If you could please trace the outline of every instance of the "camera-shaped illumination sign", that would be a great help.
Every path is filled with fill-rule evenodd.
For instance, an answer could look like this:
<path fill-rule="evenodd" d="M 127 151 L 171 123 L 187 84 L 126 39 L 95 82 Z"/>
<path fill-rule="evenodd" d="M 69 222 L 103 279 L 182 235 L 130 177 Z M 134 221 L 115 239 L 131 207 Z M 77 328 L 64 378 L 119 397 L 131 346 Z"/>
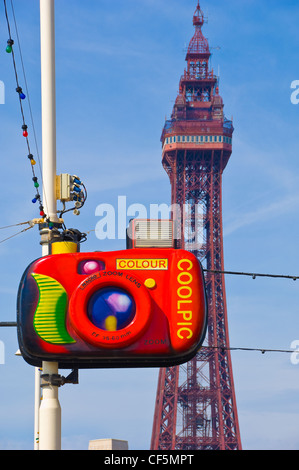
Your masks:
<path fill-rule="evenodd" d="M 105 253 L 74 253 L 50 255 L 33 262 L 25 271 L 19 287 L 17 315 L 19 347 L 24 358 L 31 365 L 40 366 L 43 361 L 57 361 L 61 368 L 160 367 L 180 364 L 192 358 L 201 346 L 205 336 L 207 320 L 207 311 L 204 280 L 201 265 L 193 254 L 183 250 L 167 249 L 134 249 Z"/>

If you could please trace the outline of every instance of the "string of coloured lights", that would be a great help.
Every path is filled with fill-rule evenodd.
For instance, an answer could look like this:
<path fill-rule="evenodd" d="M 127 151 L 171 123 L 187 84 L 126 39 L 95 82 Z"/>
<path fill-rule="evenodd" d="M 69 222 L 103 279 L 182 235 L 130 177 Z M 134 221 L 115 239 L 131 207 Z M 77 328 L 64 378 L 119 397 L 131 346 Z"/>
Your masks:
<path fill-rule="evenodd" d="M 36 193 L 32 200 L 33 204 L 39 203 L 39 216 L 43 219 L 49 224 L 49 228 L 52 229 L 53 225 L 49 220 L 45 212 L 39 189 L 40 185 L 38 179 L 36 175 L 35 170 L 36 161 L 32 152 L 29 139 L 28 126 L 26 122 L 23 104 L 24 100 L 26 100 L 26 96 L 23 91 L 22 87 L 20 85 L 19 77 L 17 69 L 15 53 L 14 52 L 14 45 L 15 43 L 12 37 L 10 24 L 6 0 L 4 0 L 4 6 L 5 14 L 7 25 L 9 38 L 7 42 L 6 53 L 11 54 L 12 58 L 15 77 L 16 83 L 16 91 L 18 95 L 22 120 L 22 126 L 23 136 L 26 140 L 27 147 L 28 153 L 28 157 L 30 164 L 32 172 L 32 179 Z M 12 0 L 11 1 L 11 5 L 13 9 Z"/>

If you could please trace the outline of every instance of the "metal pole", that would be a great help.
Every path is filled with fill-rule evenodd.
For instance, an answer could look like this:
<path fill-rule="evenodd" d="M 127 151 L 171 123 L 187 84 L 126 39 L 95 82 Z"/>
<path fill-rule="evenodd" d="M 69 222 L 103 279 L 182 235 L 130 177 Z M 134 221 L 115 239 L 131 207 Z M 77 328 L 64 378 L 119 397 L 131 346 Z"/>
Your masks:
<path fill-rule="evenodd" d="M 55 17 L 54 8 L 55 0 L 40 0 L 40 17 L 41 39 L 41 84 L 42 106 L 42 145 L 43 167 L 43 200 L 47 216 L 53 221 L 58 221 L 57 214 L 57 207 L 55 186 L 56 176 L 56 94 L 55 71 Z"/>
<path fill-rule="evenodd" d="M 61 409 L 58 397 L 58 387 L 50 384 L 43 387 L 43 390 L 39 416 L 39 450 L 61 450 Z M 43 362 L 43 374 L 49 374 L 50 377 L 58 373 L 58 364 L 54 362 Z"/>
<path fill-rule="evenodd" d="M 42 103 L 42 146 L 43 168 L 43 200 L 46 213 L 51 222 L 57 222 L 57 206 L 55 189 L 56 173 L 56 96 L 55 73 L 55 27 L 54 0 L 40 0 L 41 57 L 41 81 Z M 61 450 L 61 410 L 58 398 L 58 387 L 49 384 L 43 387 L 43 394 L 39 410 L 39 450 Z M 51 375 L 58 374 L 58 363 L 54 362 L 43 362 L 42 366 L 43 374 L 47 374 Z M 43 242 L 42 247 L 42 256 L 49 254 L 49 243 Z M 51 238 L 50 231 L 48 231 L 48 242 L 50 242 Z M 43 237 L 45 237 L 45 228 L 43 231 Z"/>
<path fill-rule="evenodd" d="M 35 393 L 34 414 L 34 450 L 39 450 L 39 412 L 41 397 L 41 377 L 40 368 L 35 367 Z"/>

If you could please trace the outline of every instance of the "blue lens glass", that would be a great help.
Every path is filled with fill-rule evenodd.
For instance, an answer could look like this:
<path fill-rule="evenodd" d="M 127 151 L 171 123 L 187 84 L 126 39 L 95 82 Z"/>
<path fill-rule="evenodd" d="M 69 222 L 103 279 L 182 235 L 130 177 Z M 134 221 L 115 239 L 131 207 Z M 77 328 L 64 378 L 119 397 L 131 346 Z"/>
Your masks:
<path fill-rule="evenodd" d="M 136 313 L 136 306 L 133 298 L 125 290 L 114 287 L 108 287 L 99 290 L 93 294 L 88 303 L 87 312 L 89 320 L 97 327 L 103 330 L 110 331 L 115 331 L 123 329 L 133 321 Z"/>

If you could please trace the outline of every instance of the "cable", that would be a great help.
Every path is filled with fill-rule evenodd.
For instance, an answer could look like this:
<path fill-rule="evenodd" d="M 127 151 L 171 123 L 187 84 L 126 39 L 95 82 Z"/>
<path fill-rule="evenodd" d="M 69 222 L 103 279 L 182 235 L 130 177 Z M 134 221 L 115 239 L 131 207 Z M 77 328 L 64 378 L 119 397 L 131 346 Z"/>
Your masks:
<path fill-rule="evenodd" d="M 78 210 L 83 208 L 86 202 L 87 198 L 87 190 L 85 186 L 81 181 L 80 183 L 84 189 L 85 190 L 81 192 L 81 194 L 80 198 L 82 198 L 81 201 L 77 201 L 75 202 L 75 206 L 68 209 L 65 208 L 65 203 L 66 202 L 62 201 L 63 205 L 63 209 L 59 211 L 59 218 L 62 218 L 64 214 L 65 214 L 71 211 Z"/>
<path fill-rule="evenodd" d="M 12 235 L 2 240 L 0 240 L 0 244 L 1 244 L 15 237 L 20 234 L 25 232 L 34 227 L 32 226 L 34 225 L 32 225 L 28 227 L 15 234 Z"/>
<path fill-rule="evenodd" d="M 294 350 L 275 349 L 257 348 L 236 347 L 213 346 L 212 346 L 203 346 L 202 349 L 216 349 L 228 351 L 242 351 L 257 352 L 261 352 L 262 354 L 275 352 L 276 353 L 286 353 L 291 354 L 289 353 L 294 353 Z"/>
<path fill-rule="evenodd" d="M 253 278 L 251 279 L 256 279 L 257 277 L 278 278 L 294 280 L 295 281 L 299 279 L 299 276 L 285 275 L 268 274 L 256 273 L 236 272 L 230 271 L 213 270 L 203 269 L 204 272 L 212 274 L 224 274 L 229 275 L 248 276 Z"/>
<path fill-rule="evenodd" d="M 15 224 L 2 227 L 0 227 L 0 230 L 2 230 L 14 227 L 28 224 L 31 225 L 31 221 L 28 221 L 24 222 Z"/>
<path fill-rule="evenodd" d="M 76 243 L 84 243 L 87 239 L 87 234 L 85 233 L 83 233 L 77 229 L 76 229 L 70 228 L 72 229 L 65 229 L 62 233 L 62 241 L 66 242 L 70 241 Z"/>

